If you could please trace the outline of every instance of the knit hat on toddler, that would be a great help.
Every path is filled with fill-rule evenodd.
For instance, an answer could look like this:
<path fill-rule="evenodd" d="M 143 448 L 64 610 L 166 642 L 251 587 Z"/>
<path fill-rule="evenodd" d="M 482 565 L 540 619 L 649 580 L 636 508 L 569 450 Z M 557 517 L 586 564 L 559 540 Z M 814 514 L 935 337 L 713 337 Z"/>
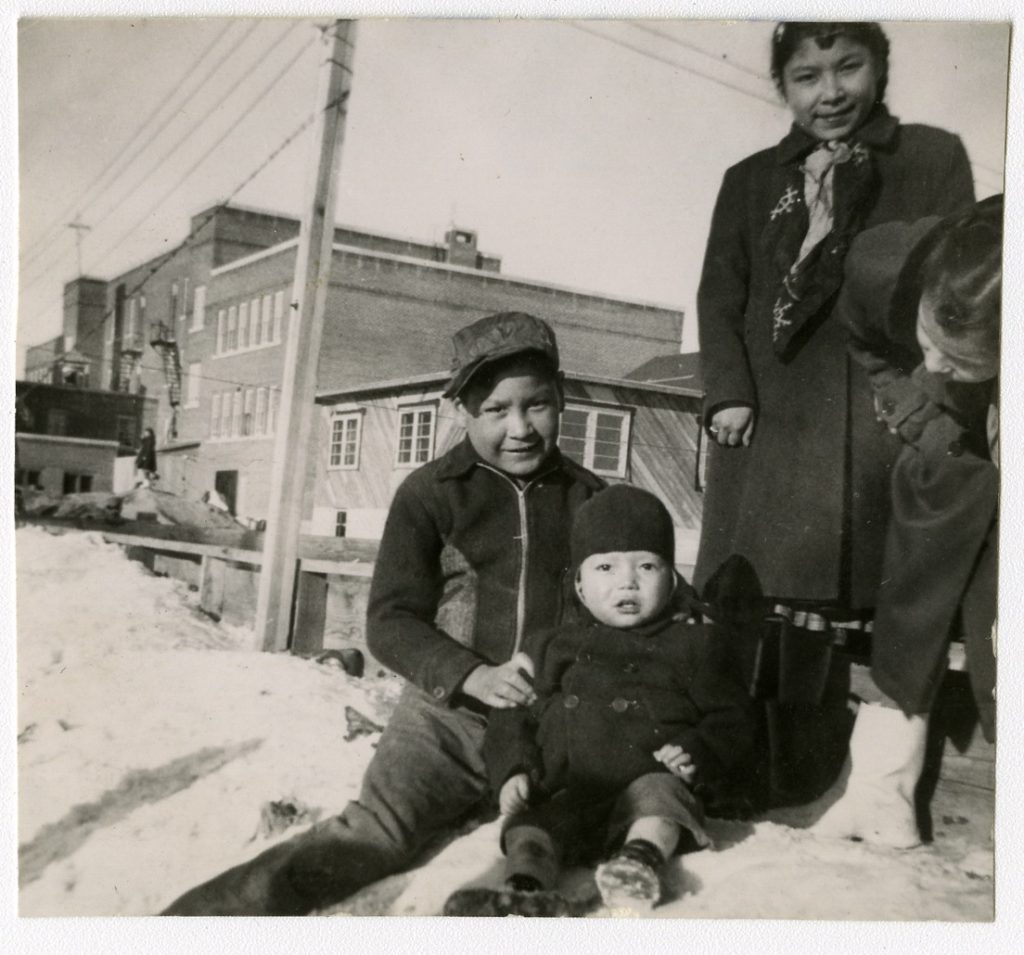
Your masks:
<path fill-rule="evenodd" d="M 598 493 L 579 508 L 574 521 L 571 537 L 571 560 L 575 570 L 589 556 L 599 553 L 648 551 L 661 556 L 671 567 L 674 563 L 674 529 L 671 517 L 663 503 L 653 494 L 629 485 L 612 485 Z"/>

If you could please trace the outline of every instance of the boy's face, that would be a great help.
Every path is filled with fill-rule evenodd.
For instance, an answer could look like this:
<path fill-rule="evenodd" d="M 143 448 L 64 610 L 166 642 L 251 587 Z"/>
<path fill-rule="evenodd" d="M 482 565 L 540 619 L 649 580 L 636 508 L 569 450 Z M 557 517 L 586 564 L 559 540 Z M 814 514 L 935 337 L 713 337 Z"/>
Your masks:
<path fill-rule="evenodd" d="M 784 67 L 782 73 L 782 91 L 797 123 L 820 141 L 843 140 L 858 128 L 871 111 L 877 98 L 878 71 L 868 48 L 844 36 L 838 36 L 828 48 L 822 48 L 815 38 L 805 38 Z"/>
<path fill-rule="evenodd" d="M 920 313 L 931 307 L 923 299 L 919 307 L 919 315 L 916 328 L 916 336 L 923 353 L 925 367 L 929 372 L 949 375 L 953 381 L 969 383 L 986 381 L 998 375 L 998 366 L 991 366 L 986 362 L 969 363 L 964 360 L 959 360 L 942 350 L 927 333 Z"/>
<path fill-rule="evenodd" d="M 576 592 L 582 602 L 599 622 L 620 629 L 629 629 L 642 625 L 655 618 L 667 605 L 674 588 L 675 579 L 672 567 L 659 555 L 645 551 L 630 551 L 589 555 L 581 564 L 576 583 Z"/>
<path fill-rule="evenodd" d="M 462 395 L 453 400 L 456 411 L 473 447 L 484 461 L 499 470 L 515 477 L 528 477 L 538 470 L 557 445 L 560 412 L 563 404 L 562 390 L 556 376 L 538 369 L 536 363 L 515 361 L 505 366 L 491 379 L 482 385 L 470 383 Z"/>

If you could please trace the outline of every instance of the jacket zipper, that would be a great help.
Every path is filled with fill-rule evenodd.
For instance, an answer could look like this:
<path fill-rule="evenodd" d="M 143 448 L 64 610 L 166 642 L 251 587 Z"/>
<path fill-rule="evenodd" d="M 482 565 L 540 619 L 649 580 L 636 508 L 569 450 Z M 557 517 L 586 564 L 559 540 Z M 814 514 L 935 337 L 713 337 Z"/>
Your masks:
<path fill-rule="evenodd" d="M 526 494 L 530 488 L 549 472 L 538 475 L 522 487 L 501 471 L 481 462 L 480 467 L 492 472 L 507 481 L 516 493 L 519 513 L 521 551 L 519 584 L 517 590 L 517 600 L 514 642 L 510 657 L 520 650 L 525 622 L 526 598 L 526 585 L 528 569 L 528 556 L 529 540 L 526 501 Z"/>

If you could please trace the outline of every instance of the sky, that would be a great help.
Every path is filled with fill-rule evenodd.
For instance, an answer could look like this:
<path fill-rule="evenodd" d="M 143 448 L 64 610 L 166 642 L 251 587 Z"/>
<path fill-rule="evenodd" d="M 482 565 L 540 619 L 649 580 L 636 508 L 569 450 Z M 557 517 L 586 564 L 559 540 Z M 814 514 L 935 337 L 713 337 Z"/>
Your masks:
<path fill-rule="evenodd" d="M 426 241 L 439 241 L 450 224 L 477 230 L 482 250 L 500 256 L 505 274 L 684 309 L 683 351 L 696 349 L 695 297 L 712 206 L 725 168 L 784 135 L 791 120 L 766 73 L 771 22 L 373 19 L 359 22 L 336 212 L 337 222 Z M 311 21 L 276 19 L 25 19 L 17 29 L 21 263 L 17 337 L 19 371 L 25 347 L 60 333 L 62 286 L 79 273 L 74 221 L 90 227 L 79 234 L 82 272 L 108 279 L 182 241 L 191 215 L 230 196 L 242 204 L 301 216 L 307 195 L 312 132 L 308 129 L 252 176 L 310 114 L 317 101 L 318 69 L 327 52 L 316 27 L 327 17 Z M 1004 23 L 887 23 L 892 48 L 888 105 L 901 119 L 941 126 L 962 135 L 973 163 L 979 197 L 1000 191 L 1003 172 L 1009 30 Z"/>

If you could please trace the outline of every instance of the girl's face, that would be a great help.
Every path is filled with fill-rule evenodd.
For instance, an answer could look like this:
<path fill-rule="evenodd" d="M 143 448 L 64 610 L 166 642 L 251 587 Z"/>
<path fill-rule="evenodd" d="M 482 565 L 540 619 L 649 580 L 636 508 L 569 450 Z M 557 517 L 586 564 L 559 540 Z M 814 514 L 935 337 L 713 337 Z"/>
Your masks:
<path fill-rule="evenodd" d="M 821 141 L 835 141 L 845 139 L 860 126 L 872 109 L 877 99 L 878 69 L 866 46 L 839 35 L 827 49 L 822 49 L 815 38 L 805 38 L 782 70 L 782 92 L 797 124 Z"/>

